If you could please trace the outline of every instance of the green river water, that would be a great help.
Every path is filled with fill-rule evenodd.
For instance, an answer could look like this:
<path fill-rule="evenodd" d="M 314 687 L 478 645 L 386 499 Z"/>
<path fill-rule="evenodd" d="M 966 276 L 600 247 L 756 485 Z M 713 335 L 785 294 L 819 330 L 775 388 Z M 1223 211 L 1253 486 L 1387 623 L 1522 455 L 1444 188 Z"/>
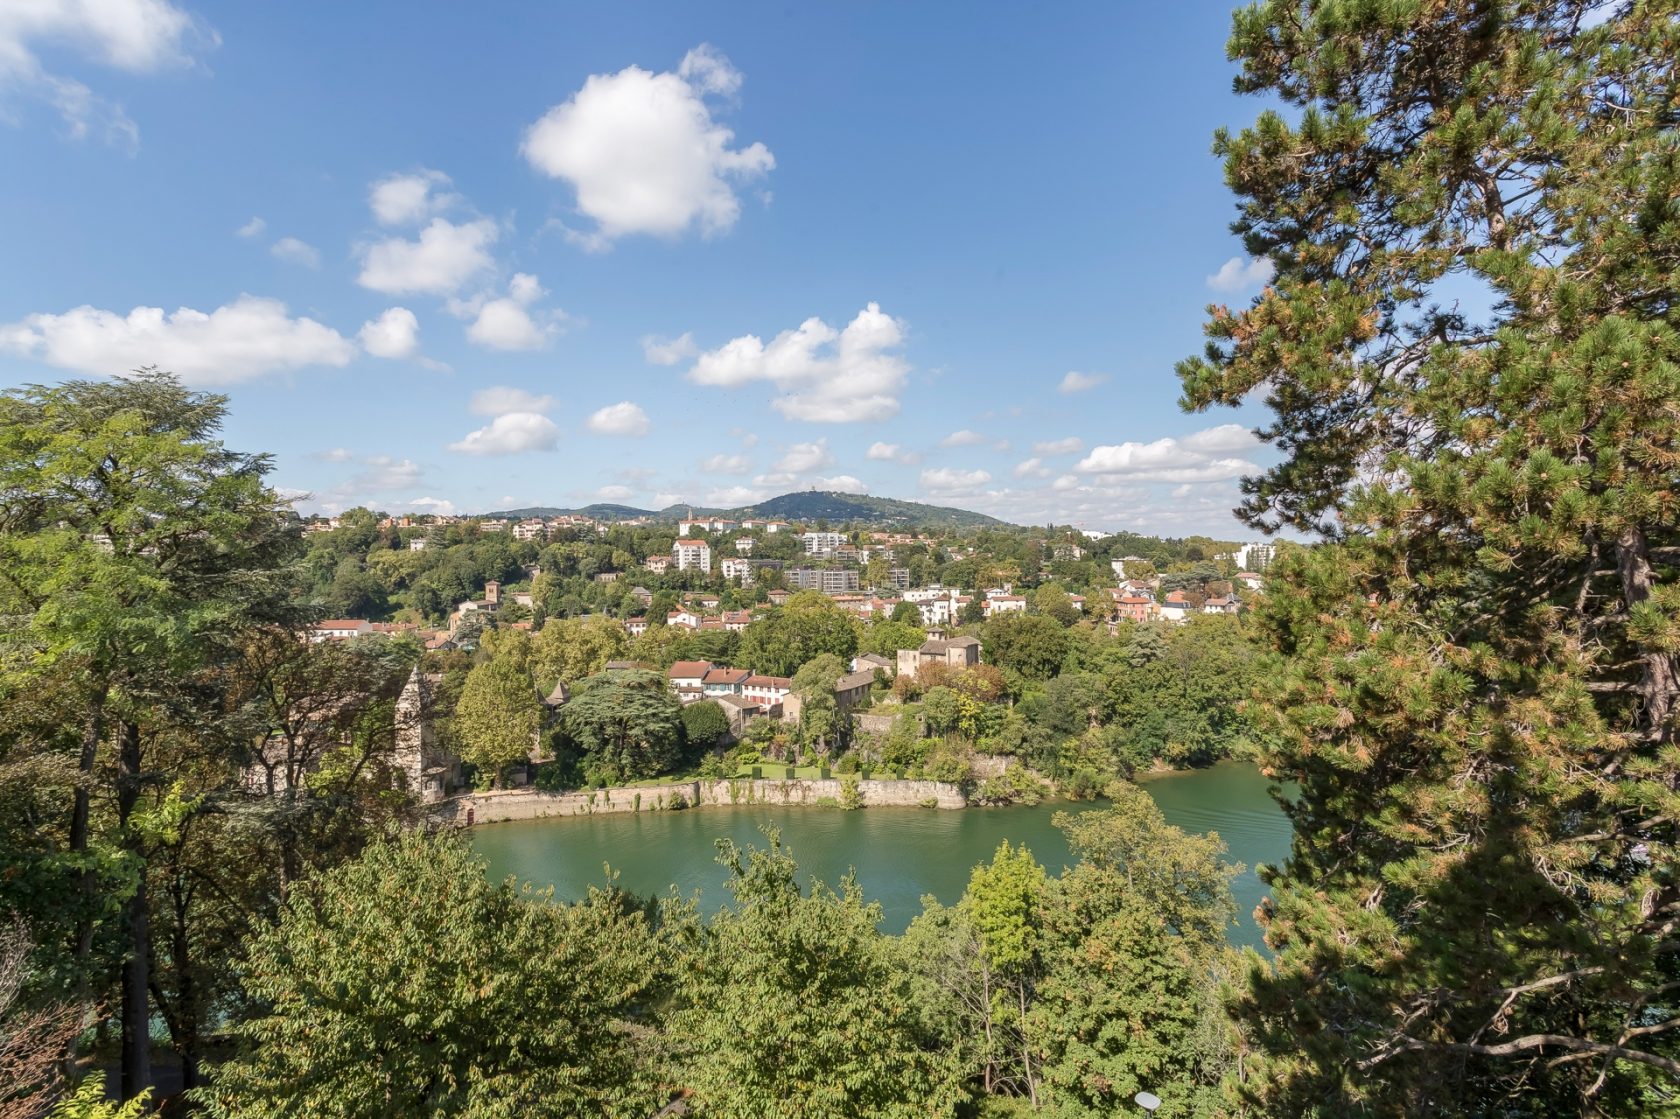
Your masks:
<path fill-rule="evenodd" d="M 1026 845 L 1053 874 L 1070 860 L 1068 847 L 1050 819 L 1057 810 L 1085 811 L 1101 802 L 944 811 L 919 808 L 873 808 L 849 812 L 833 808 L 748 806 L 562 818 L 495 824 L 473 830 L 472 841 L 495 879 L 511 875 L 572 899 L 605 879 L 603 864 L 611 864 L 624 888 L 641 894 L 664 893 L 672 883 L 685 894 L 700 892 L 702 912 L 725 904 L 724 870 L 715 862 L 716 839 L 763 845 L 762 827 L 773 824 L 800 865 L 801 875 L 834 883 L 854 867 L 866 895 L 882 904 L 884 932 L 900 933 L 921 909 L 921 896 L 931 893 L 948 905 L 960 898 L 975 864 L 988 860 L 1002 841 Z M 1143 783 L 1170 823 L 1193 832 L 1217 831 L 1245 869 L 1233 887 L 1240 923 L 1232 932 L 1233 943 L 1259 945 L 1259 935 L 1251 915 L 1264 890 L 1254 872 L 1257 863 L 1279 863 L 1288 853 L 1290 825 L 1267 793 L 1269 781 L 1250 765 L 1230 762 L 1204 769 L 1151 777 Z"/>

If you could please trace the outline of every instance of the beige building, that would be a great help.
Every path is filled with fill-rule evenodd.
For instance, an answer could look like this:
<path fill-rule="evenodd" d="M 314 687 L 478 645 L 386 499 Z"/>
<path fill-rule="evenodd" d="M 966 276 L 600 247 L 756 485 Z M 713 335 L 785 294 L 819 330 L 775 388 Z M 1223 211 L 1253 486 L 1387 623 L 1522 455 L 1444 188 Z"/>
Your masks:
<path fill-rule="evenodd" d="M 923 664 L 939 663 L 951 668 L 966 668 L 979 663 L 981 647 L 979 640 L 972 637 L 959 637 L 948 640 L 928 640 L 918 650 L 902 649 L 897 652 L 898 675 L 915 677 Z"/>

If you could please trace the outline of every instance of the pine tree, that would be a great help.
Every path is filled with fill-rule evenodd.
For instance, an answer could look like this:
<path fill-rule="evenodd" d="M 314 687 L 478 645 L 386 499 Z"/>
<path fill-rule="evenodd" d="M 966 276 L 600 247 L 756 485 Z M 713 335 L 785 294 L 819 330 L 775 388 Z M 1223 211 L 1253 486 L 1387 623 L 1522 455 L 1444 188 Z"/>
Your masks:
<path fill-rule="evenodd" d="M 1680 31 L 1674 3 L 1268 0 L 1238 12 L 1230 45 L 1241 91 L 1270 93 L 1292 108 L 1215 142 L 1241 206 L 1236 229 L 1277 274 L 1247 309 L 1211 308 L 1206 356 L 1180 365 L 1188 405 L 1198 409 L 1263 393 L 1277 418 L 1261 435 L 1284 453 L 1280 464 L 1246 484 L 1248 522 L 1320 535 L 1324 543 L 1275 567 L 1257 616 L 1288 664 L 1257 699 L 1280 736 L 1266 763 L 1299 786 L 1292 858 L 1273 873 L 1268 938 L 1280 953 L 1276 969 L 1257 972 L 1242 1011 L 1266 1056 L 1250 1066 L 1247 1093 L 1273 1114 L 1637 1115 L 1673 1108 L 1680 1075 L 1680 901 L 1675 842 L 1680 803 L 1674 708 L 1680 693 L 1680 477 L 1680 301 L 1680 152 L 1676 76 Z"/>

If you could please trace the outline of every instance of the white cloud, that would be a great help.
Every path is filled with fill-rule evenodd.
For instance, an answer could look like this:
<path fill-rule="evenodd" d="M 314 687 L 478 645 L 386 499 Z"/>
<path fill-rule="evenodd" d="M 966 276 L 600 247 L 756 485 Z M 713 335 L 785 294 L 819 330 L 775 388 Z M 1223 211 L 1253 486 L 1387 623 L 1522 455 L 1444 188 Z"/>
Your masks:
<path fill-rule="evenodd" d="M 837 492 L 856 493 L 867 493 L 869 488 L 867 484 L 854 476 L 842 474 L 841 475 L 825 476 L 814 479 L 813 483 L 817 489 Z"/>
<path fill-rule="evenodd" d="M 899 395 L 910 367 L 895 351 L 903 344 L 904 326 L 871 302 L 840 332 L 816 317 L 776 336 L 768 345 L 755 335 L 743 335 L 716 349 L 701 354 L 686 376 L 695 383 L 730 388 L 766 380 L 782 391 L 771 405 L 786 418 L 814 422 L 863 422 L 884 420 L 900 411 Z"/>
<path fill-rule="evenodd" d="M 364 460 L 367 469 L 351 481 L 351 488 L 358 490 L 388 491 L 409 488 L 419 481 L 422 471 L 419 465 L 408 459 L 394 459 L 388 456 L 372 456 Z"/>
<path fill-rule="evenodd" d="M 686 332 L 677 338 L 667 339 L 653 335 L 644 336 L 640 341 L 647 361 L 653 364 L 667 366 L 674 365 L 694 357 L 698 352 L 698 348 L 693 338 L 692 332 Z"/>
<path fill-rule="evenodd" d="M 5 104 L 11 94 L 45 102 L 58 111 L 70 137 L 79 140 L 97 132 L 107 141 L 133 151 L 138 145 L 139 130 L 120 105 L 101 97 L 84 83 L 47 71 L 35 52 L 40 46 L 55 54 L 62 46 L 108 67 L 139 75 L 192 64 L 195 50 L 213 48 L 219 41 L 214 31 L 168 0 L 13 0 L 0 4 L 0 121 L 13 119 Z"/>
<path fill-rule="evenodd" d="M 1034 455 L 1049 456 L 1077 453 L 1084 449 L 1083 440 L 1076 436 L 1072 436 L 1062 439 L 1032 444 Z"/>
<path fill-rule="evenodd" d="M 419 354 L 418 323 L 416 316 L 406 308 L 398 306 L 387 309 L 376 319 L 364 323 L 358 336 L 363 348 L 370 354 L 377 357 L 397 359 L 414 357 Z"/>
<path fill-rule="evenodd" d="M 266 223 L 263 218 L 255 216 L 236 231 L 236 236 L 247 239 L 259 236 L 266 228 Z"/>
<path fill-rule="evenodd" d="M 1096 447 L 1074 467 L 1079 473 L 1125 478 L 1134 481 L 1153 481 L 1178 483 L 1226 480 L 1257 472 L 1260 467 L 1243 459 L 1217 456 L 1254 445 L 1253 436 L 1239 425 L 1229 424 L 1194 433 L 1181 439 L 1166 437 L 1147 443 L 1130 442 Z M 1239 442 L 1239 435 L 1247 438 L 1247 442 Z"/>
<path fill-rule="evenodd" d="M 1043 463 L 1041 458 L 1034 457 L 1023 461 L 1014 468 L 1013 473 L 1016 477 L 1047 477 L 1051 472 Z"/>
<path fill-rule="evenodd" d="M 1248 258 L 1239 256 L 1228 259 L 1216 273 L 1205 278 L 1207 285 L 1214 290 L 1224 292 L 1240 292 L 1262 286 L 1270 281 L 1275 273 L 1274 265 L 1268 257 Z"/>
<path fill-rule="evenodd" d="M 316 365 L 345 366 L 356 354 L 356 345 L 331 328 L 306 317 L 291 318 L 284 302 L 242 294 L 239 298 L 208 313 L 184 307 L 170 314 L 157 307 L 136 307 L 126 316 L 85 305 L 60 314 L 34 314 L 16 323 L 0 326 L 0 349 L 61 368 L 101 375 L 117 375 L 151 363 L 200 385 L 232 384 L 276 371 Z"/>
<path fill-rule="evenodd" d="M 952 433 L 943 438 L 940 442 L 941 447 L 955 447 L 975 445 L 985 441 L 985 436 L 970 430 L 964 429 Z"/>
<path fill-rule="evenodd" d="M 992 476 L 984 469 L 966 470 L 954 468 L 936 468 L 922 471 L 920 477 L 921 485 L 925 490 L 947 494 L 971 491 L 991 481 Z"/>
<path fill-rule="evenodd" d="M 592 250 L 606 249 L 619 236 L 642 233 L 673 237 L 697 227 L 705 236 L 729 230 L 737 221 L 741 207 L 734 185 L 763 176 L 774 167 L 774 157 L 761 142 L 733 149 L 734 133 L 716 121 L 706 96 L 738 93 L 742 76 L 713 48 L 704 44 L 689 53 L 676 72 L 651 72 L 633 65 L 616 73 L 591 75 L 577 94 L 551 109 L 527 130 L 520 151 L 535 169 L 574 187 L 577 210 L 596 224 L 592 231 L 568 231 L 568 237 Z"/>
<path fill-rule="evenodd" d="M 1235 423 L 1230 423 L 1203 430 L 1184 437 L 1179 441 L 1182 445 L 1196 452 L 1212 455 L 1216 454 L 1242 452 L 1258 446 L 1260 442 L 1251 429 Z"/>
<path fill-rule="evenodd" d="M 288 236 L 276 241 L 270 249 L 272 255 L 282 261 L 314 269 L 319 267 L 321 262 L 320 253 L 316 248 L 297 238 Z"/>
<path fill-rule="evenodd" d="M 1091 374 L 1074 371 L 1069 371 L 1059 383 L 1058 391 L 1063 394 L 1072 394 L 1090 390 L 1107 381 L 1109 377 L 1105 374 Z"/>
<path fill-rule="evenodd" d="M 773 470 L 787 474 L 804 474 L 818 470 L 833 464 L 834 459 L 828 448 L 826 438 L 813 441 L 795 444 L 787 448 L 783 455 L 774 465 Z"/>
<path fill-rule="evenodd" d="M 457 507 L 449 500 L 427 496 L 394 505 L 392 511 L 410 511 L 445 516 L 454 515 L 457 511 Z"/>
<path fill-rule="evenodd" d="M 799 478 L 793 474 L 783 473 L 759 474 L 754 480 L 755 484 L 763 487 L 780 488 L 786 488 L 798 484 Z"/>
<path fill-rule="evenodd" d="M 590 416 L 587 423 L 589 429 L 599 434 L 618 436 L 643 436 L 650 430 L 649 418 L 640 406 L 630 401 L 623 401 L 600 409 Z"/>
<path fill-rule="evenodd" d="M 343 448 L 336 448 L 313 453 L 311 457 L 324 461 L 338 463 L 350 461 L 354 456 L 350 450 Z"/>
<path fill-rule="evenodd" d="M 491 456 L 533 451 L 550 451 L 555 449 L 559 433 L 558 427 L 546 417 L 533 412 L 510 412 L 495 417 L 489 425 L 469 433 L 460 441 L 449 445 L 449 450 L 470 454 Z"/>
<path fill-rule="evenodd" d="M 491 270 L 495 265 L 488 249 L 498 238 L 497 226 L 487 218 L 456 225 L 443 218 L 434 218 L 415 241 L 394 237 L 363 247 L 362 255 L 363 267 L 357 282 L 363 287 L 389 294 L 425 293 L 448 296 L 472 279 Z"/>
<path fill-rule="evenodd" d="M 713 489 L 704 495 L 704 504 L 726 508 L 756 504 L 768 496 L 763 490 L 738 485 Z"/>
<path fill-rule="evenodd" d="M 599 489 L 596 494 L 598 500 L 613 502 L 622 502 L 632 497 L 635 492 L 631 487 L 617 484 L 610 484 Z"/>
<path fill-rule="evenodd" d="M 450 177 L 436 170 L 424 169 L 415 173 L 393 175 L 372 184 L 369 190 L 369 204 L 376 220 L 381 224 L 394 226 L 416 224 L 443 211 L 460 201 L 459 196 L 445 190 L 451 183 Z"/>
<path fill-rule="evenodd" d="M 488 348 L 507 351 L 540 349 L 558 328 L 557 315 L 553 313 L 533 315 L 529 306 L 546 294 L 535 275 L 519 272 L 511 279 L 506 297 L 485 300 L 476 306 L 476 318 L 467 331 L 470 341 Z M 470 302 L 461 306 L 472 307 Z"/>
<path fill-rule="evenodd" d="M 718 453 L 710 456 L 702 462 L 701 469 L 708 473 L 734 475 L 744 475 L 752 470 L 750 459 L 746 455 Z"/>
<path fill-rule="evenodd" d="M 518 412 L 539 413 L 548 411 L 555 404 L 554 397 L 547 395 L 537 395 L 516 387 L 496 386 L 474 392 L 468 408 L 473 414 L 495 416 Z"/>
<path fill-rule="evenodd" d="M 1064 474 L 1055 479 L 1052 485 L 1052 489 L 1060 492 L 1074 490 L 1079 484 L 1079 480 L 1075 475 L 1069 474 Z"/>
<path fill-rule="evenodd" d="M 877 441 L 871 444 L 866 453 L 868 459 L 879 461 L 892 461 L 908 465 L 920 462 L 921 457 L 918 453 L 908 450 L 897 444 Z"/>

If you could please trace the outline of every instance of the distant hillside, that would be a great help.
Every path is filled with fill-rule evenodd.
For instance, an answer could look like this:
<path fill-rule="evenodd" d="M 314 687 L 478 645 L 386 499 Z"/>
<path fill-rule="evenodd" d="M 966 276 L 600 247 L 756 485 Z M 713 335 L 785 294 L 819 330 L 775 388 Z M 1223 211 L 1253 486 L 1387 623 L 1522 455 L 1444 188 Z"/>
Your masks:
<path fill-rule="evenodd" d="M 875 496 L 814 490 L 783 494 L 752 506 L 722 509 L 683 504 L 655 511 L 614 504 L 594 504 L 578 509 L 538 506 L 483 513 L 487 517 L 520 518 L 583 515 L 607 520 L 645 517 L 677 521 L 692 511 L 696 515 L 812 522 L 823 518 L 832 524 L 851 523 L 900 527 L 930 527 L 964 529 L 1006 526 L 1006 522 L 967 510 Z"/>
<path fill-rule="evenodd" d="M 729 515 L 809 522 L 824 518 L 832 524 L 861 523 L 884 526 L 917 527 L 921 526 L 963 529 L 1004 526 L 1005 522 L 992 517 L 966 510 L 882 497 L 831 491 L 801 491 L 782 495 L 752 506 L 729 511 Z"/>

